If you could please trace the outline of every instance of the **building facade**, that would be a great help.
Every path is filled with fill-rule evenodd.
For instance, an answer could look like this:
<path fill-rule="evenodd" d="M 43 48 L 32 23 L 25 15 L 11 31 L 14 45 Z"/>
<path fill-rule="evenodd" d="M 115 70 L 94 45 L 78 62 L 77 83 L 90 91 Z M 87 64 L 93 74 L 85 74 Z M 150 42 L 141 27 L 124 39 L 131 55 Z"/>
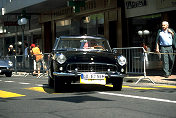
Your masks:
<path fill-rule="evenodd" d="M 151 52 L 155 52 L 156 40 L 156 36 L 159 28 L 160 30 L 161 28 L 161 22 L 164 21 L 168 21 L 169 23 L 169 27 L 170 27 L 176 31 L 176 21 L 175 23 L 176 15 L 176 0 L 124 0 L 124 4 L 125 14 L 125 20 L 126 34 L 123 40 L 125 39 L 126 41 L 126 46 L 131 47 L 140 47 L 144 46 L 147 47 L 147 51 Z M 161 55 L 153 54 L 149 53 L 151 54 L 148 54 L 148 58 L 149 62 L 147 64 L 147 68 L 150 69 L 160 69 L 162 68 Z M 176 73 L 176 59 L 173 72 L 174 70 Z"/>
<path fill-rule="evenodd" d="M 86 0 L 84 6 L 77 8 L 81 10 L 78 12 L 74 12 L 74 8 L 70 6 L 69 6 L 51 11 L 46 12 L 42 14 L 40 18 L 40 22 L 42 25 L 42 30 L 43 44 L 45 49 L 45 53 L 51 51 L 51 48 L 55 40 L 55 37 L 58 37 L 62 35 L 90 35 L 101 36 L 105 37 L 110 41 L 110 45 L 113 47 L 122 47 L 122 22 L 121 11 L 121 7 L 118 6 L 118 4 L 117 0 Z"/>
<path fill-rule="evenodd" d="M 168 20 L 172 28 L 176 30 L 175 13 L 176 15 L 176 0 L 81 0 L 85 2 L 84 6 L 75 5 L 67 5 L 68 0 L 32 0 L 28 1 L 18 0 L 0 0 L 2 2 L 1 7 L 6 9 L 5 15 L 0 15 L 0 29 L 4 31 L 0 33 L 0 41 L 2 46 L 3 54 L 6 55 L 6 50 L 10 44 L 14 44 L 16 48 L 18 48 L 22 38 L 22 28 L 17 24 L 13 24 L 13 22 L 17 21 L 19 16 L 24 9 L 27 15 L 31 16 L 28 22 L 24 27 L 24 42 L 26 42 L 30 45 L 32 43 L 39 43 L 41 48 L 43 52 L 47 53 L 51 52 L 52 48 L 54 42 L 56 37 L 63 35 L 90 35 L 103 36 L 109 40 L 111 47 L 136 47 L 141 46 L 144 41 L 153 52 L 155 47 L 154 44 L 157 30 L 160 28 L 161 22 L 163 20 Z M 148 34 L 139 35 L 138 31 L 142 31 L 148 30 Z M 9 22 L 14 25 L 7 25 Z M 77 7 L 78 11 L 74 8 Z M 4 23 L 7 23 L 5 26 Z"/>
<path fill-rule="evenodd" d="M 176 15 L 173 14 L 176 14 L 176 0 L 124 0 L 125 15 L 127 32 L 126 38 L 127 40 L 127 46 L 142 46 L 143 42 L 144 43 L 153 51 L 155 50 L 155 41 L 157 32 L 161 27 L 161 22 L 164 20 L 168 21 L 170 25 L 170 27 L 174 29 L 176 32 L 176 21 L 175 23 Z M 138 34 L 139 31 L 142 31 L 142 34 Z M 145 35 L 144 31 L 148 31 Z"/>
<path fill-rule="evenodd" d="M 47 53 L 51 52 L 52 48 L 54 42 L 56 37 L 63 35 L 89 35 L 104 36 L 109 40 L 112 47 L 122 47 L 122 10 L 120 4 L 122 3 L 121 0 L 81 0 L 85 1 L 84 6 L 68 6 L 67 3 L 70 0 L 64 0 L 60 1 L 56 0 L 40 0 L 28 2 L 25 2 L 21 0 L 12 0 L 11 2 L 7 0 L 1 0 L 7 2 L 4 5 L 7 13 L 3 16 L 2 15 L 3 19 L 2 24 L 7 21 L 14 22 L 18 20 L 18 16 L 21 14 L 22 10 L 26 10 L 26 15 L 30 15 L 31 17 L 27 24 L 25 25 L 24 30 L 24 42 L 26 42 L 30 45 L 32 43 L 38 42 L 43 51 L 43 52 Z M 19 47 L 17 42 L 21 42 L 22 35 L 22 31 L 21 26 L 17 25 L 15 26 L 3 25 L 3 27 L 7 32 L 1 33 L 1 40 L 3 44 L 4 55 L 6 55 L 6 50 L 10 44 L 14 44 L 16 48 Z M 79 7 L 79 11 L 74 11 L 75 7 Z M 21 5 L 18 4 L 21 3 Z M 7 30 L 12 30 L 8 31 Z"/>

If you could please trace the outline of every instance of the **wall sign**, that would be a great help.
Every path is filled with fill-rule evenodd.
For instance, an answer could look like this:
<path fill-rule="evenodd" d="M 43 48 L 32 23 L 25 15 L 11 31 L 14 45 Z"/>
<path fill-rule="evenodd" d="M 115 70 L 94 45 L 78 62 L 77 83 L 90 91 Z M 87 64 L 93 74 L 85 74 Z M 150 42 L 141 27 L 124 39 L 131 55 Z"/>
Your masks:
<path fill-rule="evenodd" d="M 134 1 L 130 0 L 132 1 L 126 1 L 125 3 L 126 9 L 130 9 L 140 7 L 146 6 L 147 4 L 146 0 L 142 0 Z"/>
<path fill-rule="evenodd" d="M 172 7 L 176 7 L 176 0 L 157 0 L 157 8 L 161 9 L 166 8 Z"/>
<path fill-rule="evenodd" d="M 175 10 L 176 10 L 176 0 L 124 0 L 125 8 L 125 17 L 127 18 L 131 17 L 142 16 L 146 15 L 159 13 L 164 12 Z"/>

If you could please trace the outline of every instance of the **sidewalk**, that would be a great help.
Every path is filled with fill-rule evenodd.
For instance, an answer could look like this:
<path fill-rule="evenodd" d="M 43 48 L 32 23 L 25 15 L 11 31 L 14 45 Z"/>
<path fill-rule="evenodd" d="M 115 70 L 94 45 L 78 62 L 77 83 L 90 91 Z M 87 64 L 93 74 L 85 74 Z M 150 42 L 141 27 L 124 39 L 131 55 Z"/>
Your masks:
<path fill-rule="evenodd" d="M 154 82 L 156 83 L 154 84 L 165 84 L 176 85 L 176 75 L 172 75 L 168 78 L 167 78 L 160 76 L 146 76 L 146 79 L 141 79 L 143 80 L 139 81 L 138 85 L 140 83 L 153 83 L 147 78 L 149 78 Z M 145 76 L 127 76 L 129 77 L 125 77 L 124 80 L 126 82 L 128 82 L 131 83 L 129 82 L 133 83 L 138 82 L 136 81 L 142 77 L 142 78 Z"/>
<path fill-rule="evenodd" d="M 147 75 L 145 79 L 142 79 L 141 82 L 140 80 L 138 84 L 143 83 L 149 83 L 153 84 L 148 78 L 150 78 L 154 83 L 155 81 L 155 84 L 163 84 L 176 85 L 176 73 L 175 73 L 168 78 L 166 78 L 160 75 L 163 75 L 163 72 L 160 70 L 153 70 L 151 71 L 147 71 Z M 136 83 L 140 78 L 144 78 L 144 76 L 132 76 L 130 75 L 124 78 L 124 82 L 131 83 Z M 24 78 L 26 74 L 27 75 L 30 73 L 22 72 L 17 72 L 17 75 L 14 71 L 13 74 L 13 76 L 24 76 Z"/>
<path fill-rule="evenodd" d="M 143 80 L 139 81 L 138 85 L 140 83 L 153 83 L 147 78 L 149 78 L 154 82 L 156 83 L 154 84 L 165 84 L 176 85 L 176 72 L 175 72 L 168 78 L 163 77 L 162 75 L 164 75 L 163 71 L 161 70 L 147 70 L 146 79 L 142 79 Z M 124 82 L 133 82 L 131 83 L 138 82 L 136 81 L 140 79 L 140 78 L 144 78 L 144 76 L 128 76 L 124 78 Z"/>

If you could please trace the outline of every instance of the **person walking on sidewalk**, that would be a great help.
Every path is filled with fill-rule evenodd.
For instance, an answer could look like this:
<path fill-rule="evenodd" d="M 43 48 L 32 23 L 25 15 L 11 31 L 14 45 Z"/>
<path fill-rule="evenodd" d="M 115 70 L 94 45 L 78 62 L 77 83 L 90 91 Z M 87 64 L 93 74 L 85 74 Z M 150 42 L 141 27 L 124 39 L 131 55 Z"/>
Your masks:
<path fill-rule="evenodd" d="M 35 57 L 36 65 L 36 70 L 34 70 L 33 74 L 38 74 L 38 76 L 40 76 L 40 72 L 41 64 L 40 60 L 44 59 L 43 58 L 43 56 L 40 51 L 39 47 L 35 46 L 34 48 L 33 46 L 31 52 L 34 57 Z M 37 72 L 39 73 L 36 73 Z"/>
<path fill-rule="evenodd" d="M 171 75 L 174 64 L 175 56 L 173 53 L 173 50 L 176 49 L 176 35 L 173 29 L 169 28 L 169 23 L 167 21 L 163 21 L 162 24 L 162 29 L 159 29 L 157 34 L 156 41 L 156 51 L 157 53 L 162 52 L 160 53 L 164 53 L 166 54 L 162 54 L 161 57 L 163 64 L 163 69 L 165 73 L 164 77 L 167 78 Z"/>
<path fill-rule="evenodd" d="M 46 70 L 46 74 L 47 72 L 47 68 L 43 59 L 43 55 L 40 49 L 38 44 L 36 44 L 35 47 L 32 48 L 32 53 L 35 57 L 36 65 L 36 70 L 34 70 L 34 74 L 36 74 L 37 71 L 37 77 L 40 77 L 40 70 L 42 65 L 43 69 L 45 69 Z"/>
<path fill-rule="evenodd" d="M 33 54 L 33 50 L 31 49 L 35 48 L 35 44 L 31 44 L 30 48 L 30 52 L 31 60 L 30 59 L 31 63 L 32 65 L 33 63 L 33 73 L 31 74 L 36 75 L 37 74 L 36 71 L 36 64 L 35 55 Z"/>

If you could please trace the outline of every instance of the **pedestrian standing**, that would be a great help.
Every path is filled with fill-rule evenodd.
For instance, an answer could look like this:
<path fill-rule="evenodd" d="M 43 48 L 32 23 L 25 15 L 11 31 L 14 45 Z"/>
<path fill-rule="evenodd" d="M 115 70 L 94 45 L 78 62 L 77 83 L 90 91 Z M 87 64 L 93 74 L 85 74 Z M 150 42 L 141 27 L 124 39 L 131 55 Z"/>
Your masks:
<path fill-rule="evenodd" d="M 35 44 L 31 44 L 30 48 L 31 60 L 33 60 L 33 75 L 36 75 L 36 62 L 35 58 L 36 58 L 34 54 L 33 55 L 33 50 L 31 49 L 35 48 Z"/>
<path fill-rule="evenodd" d="M 14 67 L 16 61 L 15 60 L 16 51 L 13 47 L 13 45 L 9 45 L 8 52 L 8 54 L 7 55 L 10 60 L 11 61 L 12 61 Z"/>
<path fill-rule="evenodd" d="M 41 68 L 41 63 L 43 59 L 43 55 L 41 53 L 40 49 L 39 48 L 38 44 L 35 45 L 35 47 L 32 48 L 32 53 L 34 56 L 35 57 L 35 61 L 36 61 L 36 70 L 34 70 L 34 73 L 37 74 L 38 77 L 40 76 L 40 68 Z M 37 72 L 37 73 L 36 73 Z"/>
<path fill-rule="evenodd" d="M 173 29 L 169 28 L 169 23 L 167 21 L 163 21 L 162 24 L 162 29 L 159 29 L 157 34 L 156 43 L 156 52 L 159 53 L 159 52 L 163 53 L 165 53 L 161 55 L 161 57 L 163 64 L 163 69 L 165 73 L 164 76 L 166 78 L 168 78 L 172 73 L 173 65 L 174 67 L 175 55 L 173 53 L 173 49 L 176 49 L 176 35 Z"/>
<path fill-rule="evenodd" d="M 9 45 L 8 52 L 8 56 L 12 56 L 15 55 L 16 52 L 14 48 L 13 49 L 13 45 Z"/>
<path fill-rule="evenodd" d="M 27 43 L 25 43 L 25 52 L 24 50 L 25 59 L 24 57 L 25 63 L 25 67 L 28 68 L 29 66 L 29 62 L 30 64 L 29 60 L 30 50 L 30 48 L 29 48 Z"/>
<path fill-rule="evenodd" d="M 30 50 L 27 43 L 25 43 L 25 49 L 24 53 L 25 57 L 29 57 L 28 56 L 30 52 Z"/>

